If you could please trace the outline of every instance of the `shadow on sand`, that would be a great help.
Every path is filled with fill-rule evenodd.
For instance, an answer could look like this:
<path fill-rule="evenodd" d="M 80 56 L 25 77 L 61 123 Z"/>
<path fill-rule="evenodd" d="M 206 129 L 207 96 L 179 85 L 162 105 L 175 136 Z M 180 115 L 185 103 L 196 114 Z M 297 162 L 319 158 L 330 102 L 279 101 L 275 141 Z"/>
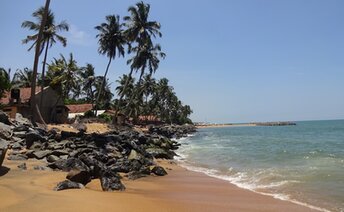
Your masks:
<path fill-rule="evenodd" d="M 10 168 L 3 166 L 1 166 L 0 169 L 0 177 L 5 175 L 6 174 L 10 171 Z"/>

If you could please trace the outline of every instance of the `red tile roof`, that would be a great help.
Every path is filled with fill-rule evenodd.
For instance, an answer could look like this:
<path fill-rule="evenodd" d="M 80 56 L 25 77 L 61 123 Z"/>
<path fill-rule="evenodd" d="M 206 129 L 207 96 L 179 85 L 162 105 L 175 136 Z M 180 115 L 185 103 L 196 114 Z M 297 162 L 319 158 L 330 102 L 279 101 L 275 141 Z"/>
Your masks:
<path fill-rule="evenodd" d="M 69 113 L 83 113 L 93 109 L 92 106 L 92 104 L 75 104 L 73 105 L 67 105 L 65 106 L 69 109 Z"/>
<path fill-rule="evenodd" d="M 29 101 L 31 94 L 31 87 L 27 88 L 20 88 L 20 95 L 21 103 L 25 103 L 29 102 Z M 5 105 L 10 103 L 10 92 L 6 92 L 3 98 L 0 99 L 0 103 Z M 41 88 L 42 87 L 38 86 L 36 88 L 36 92 L 34 93 L 38 94 L 40 92 Z"/>
<path fill-rule="evenodd" d="M 137 118 L 141 121 L 159 121 L 157 122 L 161 121 L 160 118 L 156 117 L 158 116 L 152 115 L 143 115 L 145 116 L 140 116 Z"/>

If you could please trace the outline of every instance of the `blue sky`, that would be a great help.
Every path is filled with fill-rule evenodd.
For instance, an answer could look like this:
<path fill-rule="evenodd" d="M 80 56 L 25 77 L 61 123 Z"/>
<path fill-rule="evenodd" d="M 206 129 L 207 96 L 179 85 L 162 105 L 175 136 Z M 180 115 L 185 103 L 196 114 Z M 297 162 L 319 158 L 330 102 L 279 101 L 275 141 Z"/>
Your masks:
<path fill-rule="evenodd" d="M 178 95 L 185 104 L 190 104 L 194 111 L 192 117 L 193 121 L 223 122 L 237 122 L 295 120 L 344 119 L 344 1 L 338 0 L 195 0 L 150 0 L 145 2 L 151 4 L 151 19 L 159 21 L 162 27 L 163 38 L 157 40 L 167 55 L 156 74 L 156 78 L 167 77 Z M 59 44 L 52 47 L 49 53 L 49 61 L 61 53 L 67 56 L 71 51 L 80 66 L 91 63 L 96 67 L 97 74 L 102 75 L 109 59 L 97 53 L 98 47 L 95 26 L 103 22 L 106 15 L 111 14 L 127 15 L 127 8 L 138 1 L 102 0 L 97 1 L 75 0 L 52 0 L 50 7 L 53 11 L 58 22 L 65 20 L 71 25 L 70 31 L 62 34 L 68 38 L 68 45 L 65 49 Z M 2 30 L 0 34 L 0 66 L 13 69 L 31 67 L 33 62 L 33 52 L 27 52 L 28 45 L 21 45 L 21 40 L 32 33 L 20 27 L 23 20 L 32 20 L 31 14 L 35 9 L 44 4 L 44 0 L 1 0 L 0 5 L 0 22 Z M 115 87 L 115 80 L 130 69 L 126 65 L 127 58 L 120 58 L 112 63 L 108 77 Z"/>

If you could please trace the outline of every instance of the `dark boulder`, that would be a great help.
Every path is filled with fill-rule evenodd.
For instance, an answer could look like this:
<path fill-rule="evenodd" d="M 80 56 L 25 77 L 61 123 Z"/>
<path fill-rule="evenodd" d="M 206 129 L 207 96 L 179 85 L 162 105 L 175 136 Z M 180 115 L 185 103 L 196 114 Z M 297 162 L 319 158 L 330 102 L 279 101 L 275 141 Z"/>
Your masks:
<path fill-rule="evenodd" d="M 148 148 L 145 150 L 155 158 L 169 159 L 173 159 L 173 158 L 175 155 L 175 153 L 171 151 L 167 150 L 167 151 L 163 149 L 159 148 Z"/>
<path fill-rule="evenodd" d="M 9 142 L 0 138 L 0 168 L 6 155 L 7 150 L 8 148 L 8 144 Z"/>
<path fill-rule="evenodd" d="M 11 123 L 7 114 L 4 112 L 0 110 L 0 122 L 6 124 L 7 125 L 11 125 Z"/>
<path fill-rule="evenodd" d="M 27 170 L 27 168 L 26 163 L 23 163 L 17 166 L 17 167 L 22 170 Z"/>
<path fill-rule="evenodd" d="M 63 140 L 73 137 L 78 137 L 78 133 L 74 132 L 65 131 L 61 131 L 61 139 Z"/>
<path fill-rule="evenodd" d="M 26 118 L 23 117 L 20 113 L 16 113 L 15 122 L 16 122 L 15 124 L 19 126 L 20 125 L 24 125 L 29 127 L 33 127 L 33 126 L 30 120 Z"/>
<path fill-rule="evenodd" d="M 27 160 L 28 158 L 26 155 L 22 154 L 12 154 L 8 156 L 7 159 L 10 160 L 18 161 Z"/>
<path fill-rule="evenodd" d="M 167 175 L 167 173 L 163 167 L 159 166 L 155 166 L 151 171 L 153 173 L 158 176 L 163 176 Z"/>
<path fill-rule="evenodd" d="M 10 140 L 13 133 L 12 128 L 10 125 L 5 124 L 1 122 L 0 123 L 0 138 L 2 138 L 6 140 Z"/>
<path fill-rule="evenodd" d="M 42 159 L 50 155 L 51 153 L 51 151 L 49 150 L 44 150 L 42 151 L 35 151 L 33 154 L 36 159 Z"/>
<path fill-rule="evenodd" d="M 69 189 L 81 189 L 85 187 L 80 183 L 75 182 L 68 180 L 64 180 L 66 181 L 63 181 L 57 184 L 57 186 L 53 189 L 56 191 L 64 190 Z"/>
<path fill-rule="evenodd" d="M 35 141 L 46 142 L 47 140 L 47 138 L 46 138 L 39 133 L 40 132 L 35 131 L 31 131 L 31 132 L 26 133 L 25 139 L 26 143 L 26 147 L 29 148 L 30 148 Z"/>
<path fill-rule="evenodd" d="M 51 170 L 49 167 L 41 166 L 37 165 L 32 168 L 35 170 L 42 171 L 46 171 Z"/>
<path fill-rule="evenodd" d="M 80 160 L 76 158 L 69 158 L 67 159 L 61 159 L 55 162 L 48 165 L 48 167 L 49 167 L 53 169 L 58 169 L 63 171 L 67 171 L 68 172 L 73 169 L 86 170 L 88 170 L 88 167 Z"/>
<path fill-rule="evenodd" d="M 84 170 L 72 169 L 68 174 L 66 178 L 71 181 L 83 184 L 84 185 L 85 185 L 91 181 L 91 176 L 90 172 Z"/>
<path fill-rule="evenodd" d="M 50 155 L 46 158 L 47 160 L 47 162 L 52 163 L 53 163 L 60 159 L 58 156 L 54 155 Z"/>
<path fill-rule="evenodd" d="M 117 173 L 110 171 L 106 171 L 102 173 L 100 177 L 100 180 L 103 192 L 104 191 L 108 191 L 121 190 L 125 190 L 125 186 L 121 183 L 120 178 L 120 177 Z"/>

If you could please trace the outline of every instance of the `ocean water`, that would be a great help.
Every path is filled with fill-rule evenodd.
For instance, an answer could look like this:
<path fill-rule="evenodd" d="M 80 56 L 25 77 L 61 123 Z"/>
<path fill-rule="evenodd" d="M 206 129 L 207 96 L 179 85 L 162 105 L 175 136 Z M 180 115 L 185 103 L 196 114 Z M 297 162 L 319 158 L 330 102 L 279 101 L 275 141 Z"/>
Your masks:
<path fill-rule="evenodd" d="M 331 121 L 311 121 L 297 122 L 297 126 L 255 127 L 232 127 L 199 129 L 197 133 L 192 136 L 180 140 L 183 146 L 176 152 L 180 155 L 178 159 L 181 165 L 195 171 L 203 172 L 211 176 L 230 181 L 240 187 L 300 204 L 326 211 L 344 211 L 344 120 L 335 120 Z"/>

